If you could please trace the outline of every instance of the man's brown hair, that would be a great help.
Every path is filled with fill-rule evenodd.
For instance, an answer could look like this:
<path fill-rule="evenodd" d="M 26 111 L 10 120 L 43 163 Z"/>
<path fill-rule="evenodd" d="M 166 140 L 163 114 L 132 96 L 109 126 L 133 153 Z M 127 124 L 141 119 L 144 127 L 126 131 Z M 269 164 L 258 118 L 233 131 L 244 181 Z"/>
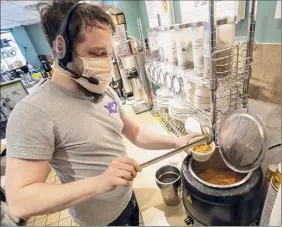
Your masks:
<path fill-rule="evenodd" d="M 111 16 L 107 14 L 103 8 L 99 6 L 86 3 L 81 3 L 71 14 L 68 29 L 68 35 L 70 45 L 73 49 L 76 43 L 83 40 L 82 30 L 88 27 L 101 27 L 98 23 L 101 23 L 109 26 L 114 33 L 115 30 L 115 26 L 111 18 Z M 37 6 L 38 11 L 40 12 L 42 28 L 52 49 L 57 34 L 61 24 L 65 18 L 67 13 L 74 4 L 76 4 L 79 0 L 54 0 L 47 2 L 40 2 Z"/>

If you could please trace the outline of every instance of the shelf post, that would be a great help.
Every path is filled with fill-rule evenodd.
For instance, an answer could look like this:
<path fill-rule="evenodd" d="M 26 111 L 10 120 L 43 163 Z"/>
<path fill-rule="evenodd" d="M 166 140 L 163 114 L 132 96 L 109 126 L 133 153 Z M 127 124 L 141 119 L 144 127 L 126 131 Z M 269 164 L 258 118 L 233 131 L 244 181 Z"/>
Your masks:
<path fill-rule="evenodd" d="M 243 107 L 246 108 L 247 106 L 248 101 L 248 97 L 250 81 L 252 74 L 253 53 L 254 45 L 255 25 L 256 21 L 255 17 L 256 9 L 256 0 L 249 0 L 249 4 L 248 21 L 248 25 L 247 44 L 246 52 L 245 67 L 245 71 L 246 81 L 244 95 Z"/>
<path fill-rule="evenodd" d="M 211 118 L 212 128 L 215 136 L 216 128 L 216 100 L 217 80 L 215 70 L 213 66 L 213 54 L 215 50 L 216 44 L 216 38 L 215 9 L 215 2 L 214 0 L 210 0 L 209 2 L 208 0 L 208 16 L 209 16 L 208 20 L 209 40 L 209 55 L 210 79 L 210 92 L 211 110 L 210 115 L 211 113 Z"/>

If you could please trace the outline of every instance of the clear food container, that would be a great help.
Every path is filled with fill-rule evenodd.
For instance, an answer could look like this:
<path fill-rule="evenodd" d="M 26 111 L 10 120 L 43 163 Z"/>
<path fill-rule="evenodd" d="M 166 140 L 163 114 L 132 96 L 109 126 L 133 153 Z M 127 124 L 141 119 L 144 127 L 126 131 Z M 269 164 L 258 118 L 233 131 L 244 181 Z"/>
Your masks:
<path fill-rule="evenodd" d="M 188 23 L 184 24 L 181 24 L 175 25 L 175 35 L 176 41 L 177 55 L 178 65 L 182 68 L 193 68 L 193 59 L 192 40 L 192 24 Z"/>
<path fill-rule="evenodd" d="M 213 57 L 216 59 L 221 59 L 215 61 L 215 72 L 221 72 L 216 75 L 222 77 L 230 75 L 233 60 L 232 56 L 232 52 L 231 48 L 234 42 L 235 36 L 235 17 L 226 17 L 228 18 L 219 19 L 217 20 L 216 35 L 216 46 L 214 50 L 218 53 Z M 211 55 L 210 50 L 209 31 L 207 22 L 204 25 L 204 75 L 203 73 L 204 78 L 210 78 L 210 74 L 209 70 L 210 66 L 210 59 Z"/>
<path fill-rule="evenodd" d="M 151 56 L 151 60 L 159 60 L 160 58 L 160 56 L 158 44 L 158 31 L 157 33 L 156 29 L 150 29 L 148 32 L 149 47 L 150 49 Z"/>
<path fill-rule="evenodd" d="M 197 22 L 192 25 L 192 40 L 193 58 L 194 70 L 198 75 L 202 75 L 203 74 L 204 64 L 204 34 L 203 23 L 201 22 Z"/>
<path fill-rule="evenodd" d="M 167 54 L 167 58 L 169 63 L 173 64 L 177 64 L 177 57 L 176 42 L 174 26 L 172 25 L 167 27 L 166 28 L 167 32 L 165 34 L 166 38 L 165 40 L 167 47 L 167 53 L 165 53 L 165 55 Z"/>
<path fill-rule="evenodd" d="M 167 56 L 165 54 L 166 42 L 165 44 L 166 40 L 166 32 L 164 27 L 160 27 L 157 34 L 157 38 L 158 42 L 157 43 L 159 51 L 160 59 L 161 60 L 167 60 Z"/>

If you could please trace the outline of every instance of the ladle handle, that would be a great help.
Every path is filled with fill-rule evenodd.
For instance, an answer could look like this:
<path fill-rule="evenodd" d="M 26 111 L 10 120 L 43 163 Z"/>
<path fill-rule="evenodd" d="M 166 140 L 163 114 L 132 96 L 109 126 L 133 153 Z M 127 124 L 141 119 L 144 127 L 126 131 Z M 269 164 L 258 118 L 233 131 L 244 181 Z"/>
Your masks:
<path fill-rule="evenodd" d="M 205 135 L 198 138 L 199 139 L 195 138 L 192 140 L 194 141 L 190 143 L 190 142 L 186 145 L 182 147 L 171 151 L 165 154 L 155 158 L 143 163 L 140 165 L 141 169 L 142 169 L 158 162 L 163 160 L 167 158 L 175 155 L 191 147 L 200 143 L 207 142 L 208 140 L 208 135 Z"/>

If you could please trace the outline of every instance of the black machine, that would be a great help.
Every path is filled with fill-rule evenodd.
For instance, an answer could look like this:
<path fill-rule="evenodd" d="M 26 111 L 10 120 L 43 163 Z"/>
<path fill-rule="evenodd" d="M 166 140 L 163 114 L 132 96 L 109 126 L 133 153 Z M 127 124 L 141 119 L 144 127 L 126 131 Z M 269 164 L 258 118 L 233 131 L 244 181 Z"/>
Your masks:
<path fill-rule="evenodd" d="M 83 78 L 89 82 L 89 83 L 98 85 L 100 83 L 99 82 L 96 78 L 92 77 L 88 78 L 75 72 L 67 66 L 72 60 L 72 53 L 71 48 L 72 48 L 69 42 L 69 33 L 68 29 L 71 16 L 71 13 L 80 5 L 84 3 L 82 2 L 78 2 L 77 4 L 73 5 L 73 6 L 68 12 L 60 27 L 55 41 L 56 45 L 55 50 L 56 48 L 56 53 L 58 61 L 58 65 L 67 71 L 71 72 L 73 74 L 79 78 Z"/>
<path fill-rule="evenodd" d="M 262 195 L 263 177 L 261 168 L 256 169 L 248 180 L 244 184 L 231 188 L 213 188 L 203 184 L 194 178 L 188 164 L 192 156 L 187 156 L 183 163 L 181 172 L 182 178 L 182 187 L 183 203 L 188 216 L 185 220 L 186 225 L 194 224 L 194 222 L 207 226 L 242 226 L 257 225 L 259 221 L 262 209 L 263 203 Z"/>

